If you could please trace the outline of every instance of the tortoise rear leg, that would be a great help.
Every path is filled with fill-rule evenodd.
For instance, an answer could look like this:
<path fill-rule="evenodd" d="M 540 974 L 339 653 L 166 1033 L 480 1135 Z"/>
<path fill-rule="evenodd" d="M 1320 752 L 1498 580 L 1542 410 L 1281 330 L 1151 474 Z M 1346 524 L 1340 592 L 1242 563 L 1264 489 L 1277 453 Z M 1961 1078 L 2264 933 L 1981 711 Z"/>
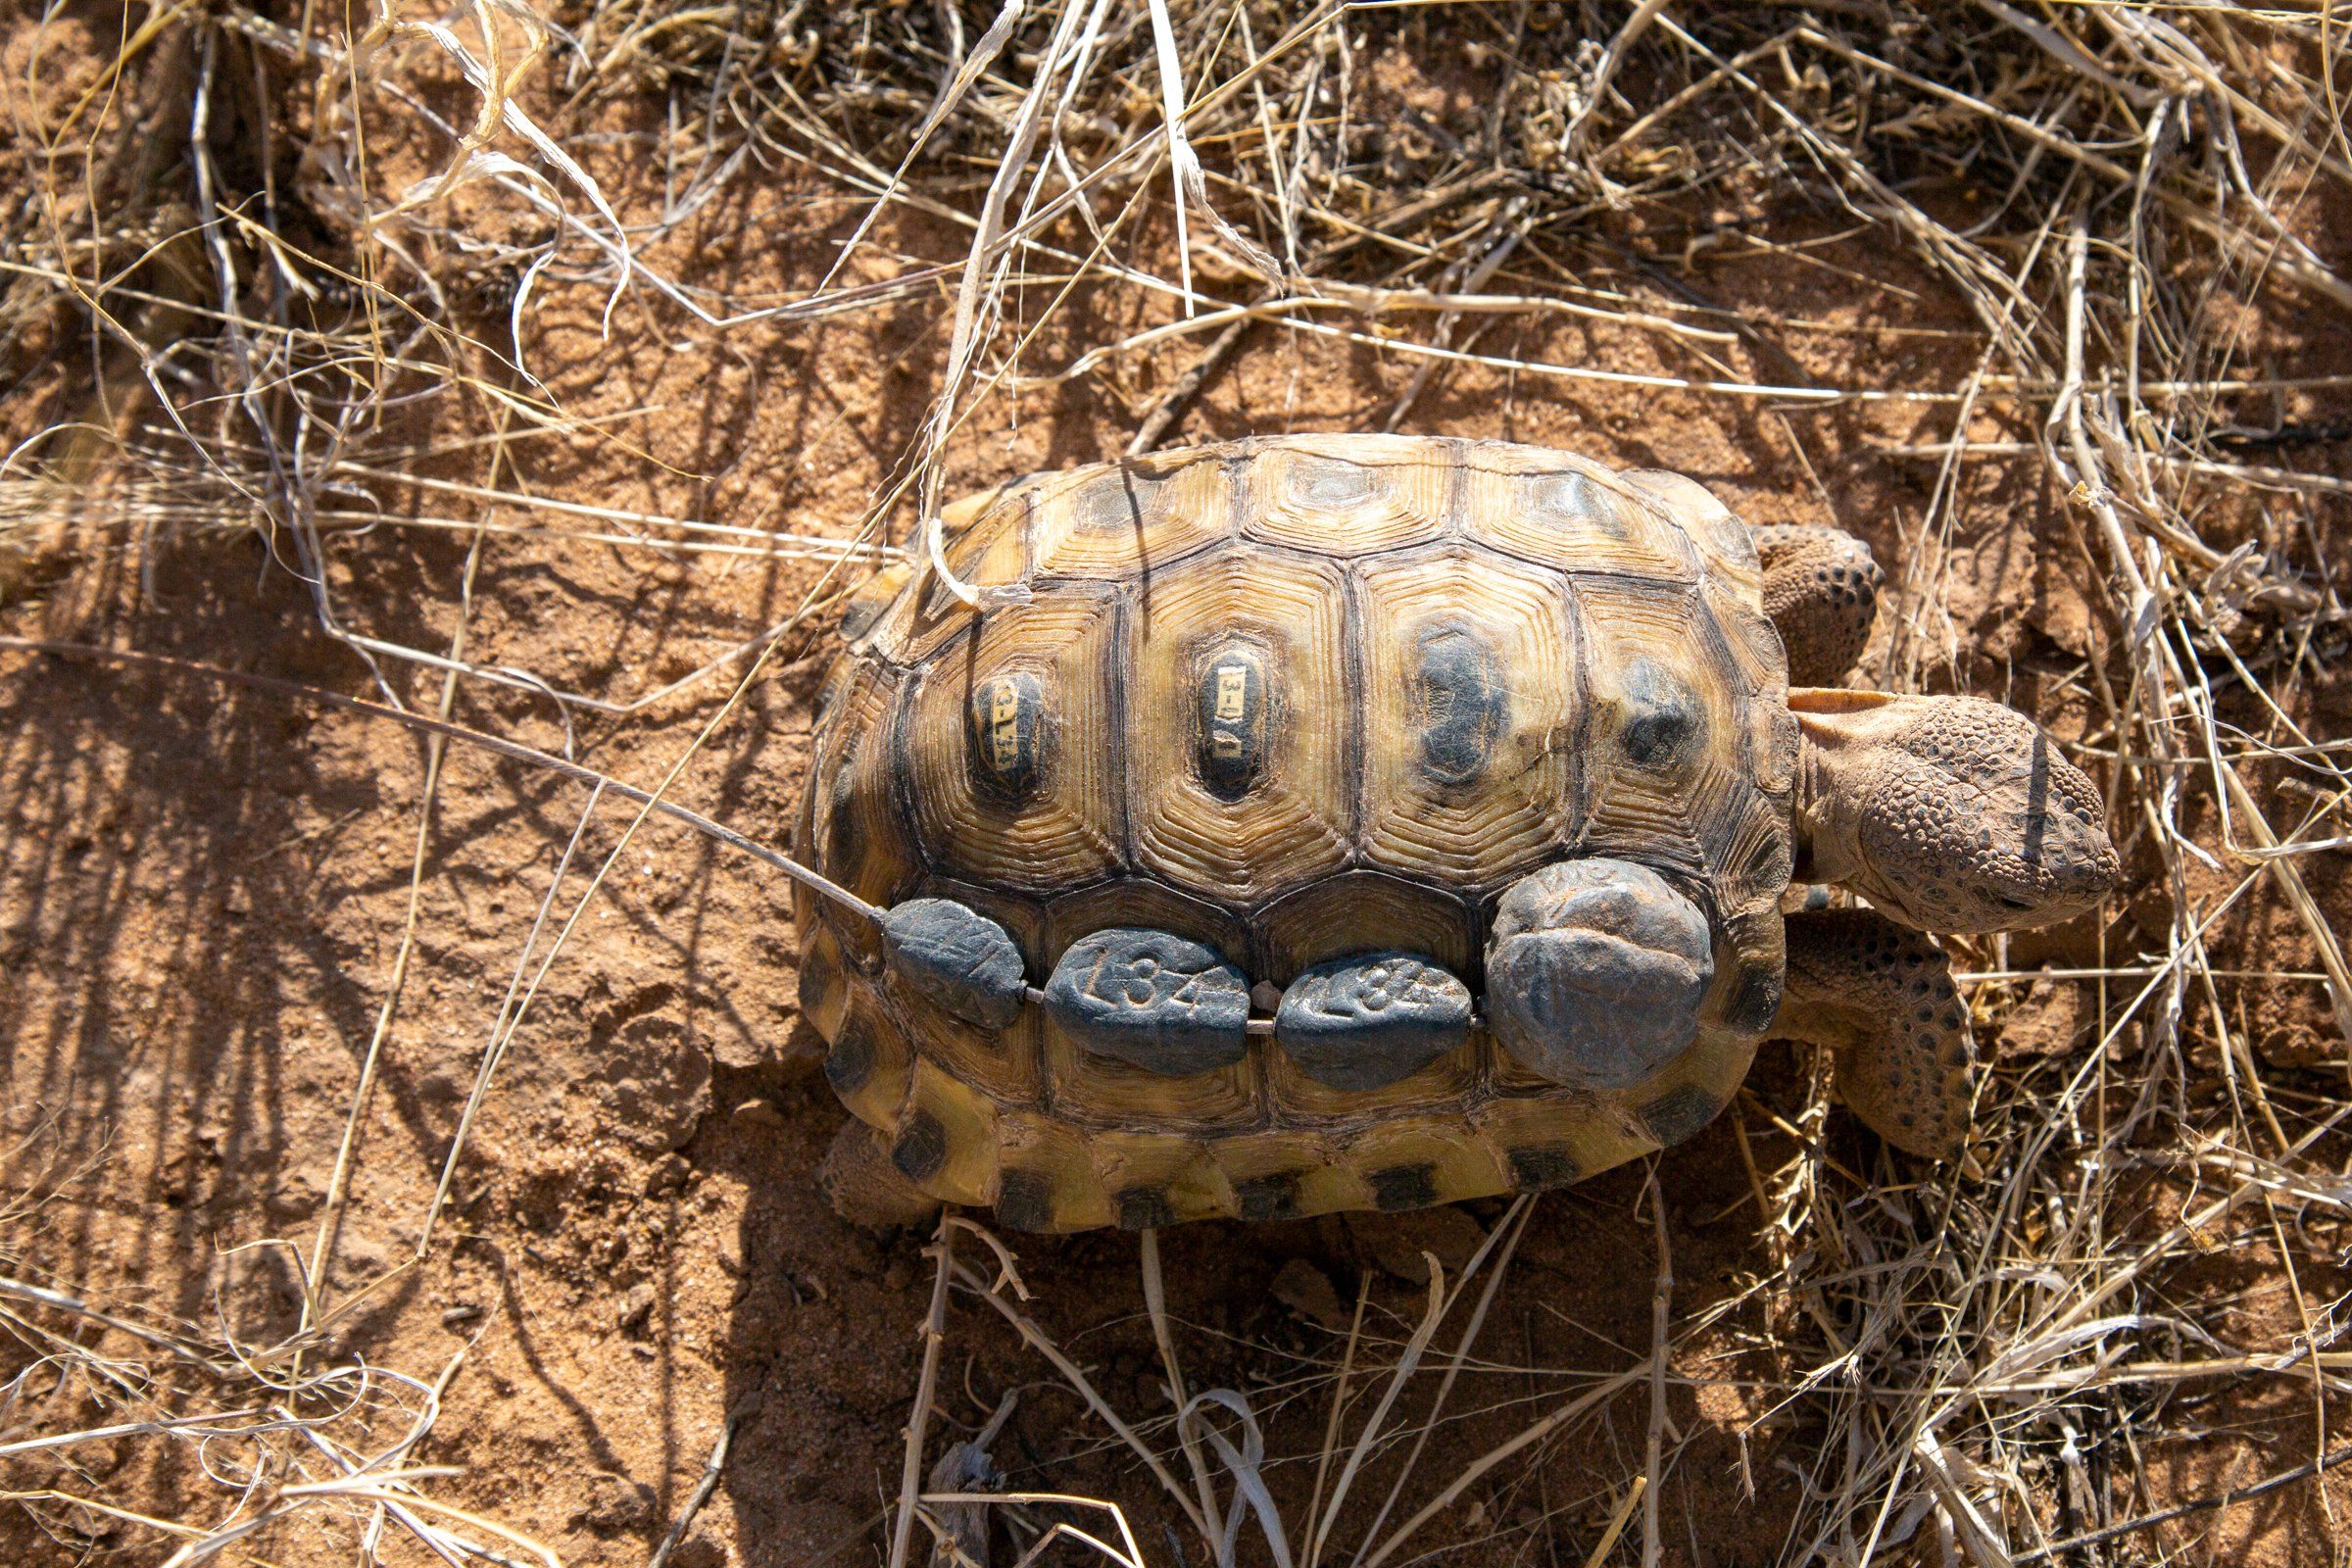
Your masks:
<path fill-rule="evenodd" d="M 1838 1092 L 1853 1111 L 1887 1142 L 1912 1153 L 1938 1158 L 1956 1156 L 1966 1136 L 1972 1101 L 1973 1057 L 1965 1010 L 1958 1001 L 1946 956 L 1916 932 L 1910 932 L 1871 909 L 1797 912 L 1787 917 L 1787 990 L 1771 1033 L 1822 1046 L 1834 1052 Z"/>
<path fill-rule="evenodd" d="M 1752 530 L 1763 570 L 1763 608 L 1785 643 L 1791 684 L 1802 686 L 1830 685 L 1841 681 L 1858 660 L 1869 637 L 1883 575 L 1865 543 L 1836 528 L 1815 525 L 1759 525 Z"/>
<path fill-rule="evenodd" d="M 832 1209 L 844 1220 L 869 1231 L 930 1224 L 942 1207 L 941 1200 L 923 1192 L 896 1167 L 881 1137 L 871 1127 L 853 1117 L 840 1129 L 819 1169 L 819 1183 Z"/>

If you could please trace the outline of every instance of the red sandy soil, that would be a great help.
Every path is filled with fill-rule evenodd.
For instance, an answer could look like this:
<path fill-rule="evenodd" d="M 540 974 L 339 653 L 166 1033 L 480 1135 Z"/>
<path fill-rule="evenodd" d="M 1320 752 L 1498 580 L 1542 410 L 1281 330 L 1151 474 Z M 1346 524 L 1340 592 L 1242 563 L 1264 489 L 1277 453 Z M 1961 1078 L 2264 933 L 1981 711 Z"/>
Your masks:
<path fill-rule="evenodd" d="M 447 752 L 430 807 L 409 969 L 363 1118 L 330 1289 L 349 1308 L 330 1351 L 430 1378 L 464 1352 L 418 1461 L 464 1468 L 431 1492 L 534 1535 L 574 1564 L 640 1564 L 687 1497 L 729 1412 L 740 1422 L 722 1478 L 674 1561 L 689 1568 L 879 1561 L 931 1279 L 916 1239 L 876 1240 L 829 1214 L 812 1171 L 840 1117 L 799 1018 L 786 886 L 749 858 L 661 820 L 632 838 L 545 978 L 470 1138 L 452 1208 L 427 1256 L 403 1271 L 522 940 L 587 796 L 577 784 L 461 746 Z M 298 1321 L 294 1251 L 308 1251 L 405 923 L 427 749 L 406 729 L 203 677 L 8 655 L 0 671 L 0 1104 L 66 1171 L 23 1247 L 22 1271 L 110 1306 L 269 1344 Z M 811 326 L 706 330 L 637 292 L 601 330 L 602 293 L 555 284 L 534 318 L 528 361 L 570 414 L 620 416 L 600 436 L 516 442 L 500 484 L 552 497 L 841 536 L 903 458 L 941 368 L 947 305 L 934 296 Z M 1889 242 L 1804 214 L 1692 214 L 1727 236 L 1685 266 L 1685 234 L 1623 222 L 1621 285 L 1734 308 L 1759 323 L 1713 368 L 1638 330 L 1572 320 L 1496 319 L 1478 349 L 1575 366 L 1885 390 L 1953 386 L 1981 351 L 1967 313 Z M 1431 381 L 1402 428 L 1538 442 L 1696 475 L 1750 520 L 1835 521 L 1907 561 L 1934 468 L 1878 449 L 1948 438 L 1949 406 L 1897 401 L 1819 407 L 1452 368 Z M 1419 1245 L 1458 1263 L 1469 1230 L 1456 1213 L 1174 1230 L 1160 1239 L 1188 1379 L 1249 1391 L 1267 1420 L 1277 1494 L 1303 1506 L 1329 1392 L 1294 1390 L 1339 1355 L 1339 1337 L 1296 1304 L 1303 1262 L 1350 1302 L 1364 1278 L 1384 1359 L 1420 1310 Z M 779 620 L 816 580 L 813 566 L 571 544 L 551 533 L 486 544 L 464 620 L 467 657 L 616 699 L 651 690 Z M 1656 1259 L 1638 1166 L 1543 1200 L 1462 1386 L 1402 1508 L 1576 1385 L 1646 1353 Z M 2064 507 L 2034 465 L 1972 465 L 1949 551 L 1906 590 L 1929 682 L 2010 700 L 2071 736 L 2090 717 L 2060 677 L 2114 646 Z M 379 690 L 263 538 L 246 531 L 160 535 L 143 556 L 114 545 L 57 563 L 0 610 L 0 631 L 145 649 L 369 698 Z M 1694 1343 L 1668 1412 L 1694 1439 L 1666 1483 L 1664 1561 L 1721 1568 L 1775 1560 L 1822 1436 L 1807 1407 L 1740 1384 L 1804 1372 L 1758 1343 L 1779 1310 L 1749 1302 Z M 994 1457 L 1013 1485 L 1119 1498 L 1154 1563 L 1198 1554 L 1153 1482 L 985 1305 L 954 1301 L 934 1432 L 964 1437 L 1019 1391 Z M 1637 1389 L 1569 1440 L 1493 1472 L 1415 1543 L 1464 1562 L 1580 1562 L 1642 1457 L 1647 1394 Z M 1747 1102 L 1656 1164 L 1669 1217 L 1678 1322 L 1771 1271 L 1734 1119 L 1767 1171 L 1796 1152 L 1765 1114 L 1798 1115 L 1809 1065 L 1769 1047 Z M 1260 327 L 1171 439 L 1379 426 L 1417 367 L 1382 353 Z M 1136 1237 L 1012 1238 L 1035 1315 L 1132 1419 L 1170 1414 L 1141 1304 Z M 680 774 L 674 797 L 761 840 L 787 840 L 827 636 L 790 638 Z M 791 171 L 741 181 L 650 256 L 681 280 L 776 299 L 809 288 L 861 209 Z M 1061 387 L 991 401 L 953 450 L 958 485 L 1108 456 L 1195 348 L 1182 343 Z M 439 651 L 459 632 L 465 538 L 387 527 L 334 545 L 334 591 L 360 630 Z M 2284 1469 L 2314 1451 L 2309 1389 L 2275 1380 L 2223 1392 L 2179 1426 L 2207 1436 L 2143 1453 L 2155 1496 L 2189 1496 Z M 2326 1561 L 2336 1530 L 2311 1485 L 2142 1539 L 2265 1565 Z M 2159 1288 L 2237 1343 L 2280 1344 L 2294 1326 L 2274 1243 L 2169 1273 Z M 2342 1073 L 2294 1066 L 2340 1053 L 2317 986 L 2231 985 L 2226 998 L 2282 1089 L 2339 1095 Z M 177 1447 L 130 1440 L 84 1448 L 80 1489 L 167 1518 L 214 1519 L 227 1498 Z M 581 723 L 575 755 L 615 776 L 651 784 L 682 754 L 733 684 L 724 675 L 632 719 Z M 2041 985 L 1983 1031 L 2004 1072 L 2081 1048 L 2087 992 Z M 1131 297 L 1083 293 L 1029 356 L 1037 369 L 1153 319 Z M 545 699 L 466 682 L 456 720 L 547 749 L 565 739 Z M 858 265 L 868 277 L 961 252 L 960 231 L 893 221 Z M 2230 937 L 2232 962 L 2310 968 L 2303 933 L 2269 905 Z M 1888 1155 L 1836 1111 L 1831 1152 L 1905 1204 L 1922 1170 Z M 624 215 L 657 208 L 661 177 L 607 146 L 588 162 Z M 2010 946 L 2012 963 L 2099 960 L 2090 923 Z M 0 1518 L 0 1557 L 62 1564 L 76 1554 L 16 1514 Z M 2314 1237 L 2290 1256 L 2312 1300 L 2344 1289 L 2337 1253 Z M 1395 1452 L 1360 1485 L 1335 1544 L 1351 1550 L 1394 1476 Z M 2160 938 L 2163 904 L 2120 903 L 2108 955 Z M 468 432 L 449 400 L 380 441 L 398 449 Z M 157 1534 L 118 1524 L 98 1544 L 141 1563 L 169 1554 Z M 2352 914 L 2340 858 L 2304 862 L 2328 909 Z M 630 814 L 608 803 L 575 864 L 600 865 Z M 323 1534 L 293 1534 L 268 1561 L 349 1560 Z M 381 487 L 386 506 L 472 517 L 474 503 Z M 387 662 L 391 689 L 429 711 L 441 678 Z M 2351 368 L 2341 337 L 2296 344 L 2304 371 Z M 422 470 L 480 483 L 486 457 L 467 449 Z M 612 128 L 657 128 L 659 104 L 620 104 Z M 2340 727 L 2341 689 L 2314 698 Z"/>

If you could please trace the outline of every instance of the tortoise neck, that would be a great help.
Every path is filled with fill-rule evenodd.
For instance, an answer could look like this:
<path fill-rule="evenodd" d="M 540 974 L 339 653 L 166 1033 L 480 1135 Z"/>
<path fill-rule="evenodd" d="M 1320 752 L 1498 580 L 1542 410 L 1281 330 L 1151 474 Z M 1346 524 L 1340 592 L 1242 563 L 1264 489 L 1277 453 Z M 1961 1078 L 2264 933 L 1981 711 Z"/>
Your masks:
<path fill-rule="evenodd" d="M 1839 744 L 1842 738 L 1835 726 L 1818 726 L 1809 720 L 1801 725 L 1793 807 L 1793 849 L 1792 881 L 1803 884 L 1846 884 L 1862 869 L 1859 822 L 1867 788 L 1852 748 Z"/>

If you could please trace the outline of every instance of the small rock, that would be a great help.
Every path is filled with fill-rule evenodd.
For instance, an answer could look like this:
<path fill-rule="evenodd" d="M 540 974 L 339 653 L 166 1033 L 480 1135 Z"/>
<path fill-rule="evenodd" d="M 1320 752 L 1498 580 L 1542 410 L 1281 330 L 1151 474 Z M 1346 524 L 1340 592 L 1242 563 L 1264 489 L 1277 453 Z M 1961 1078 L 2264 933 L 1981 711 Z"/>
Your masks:
<path fill-rule="evenodd" d="M 798 1081 L 815 1075 L 829 1053 L 827 1041 L 805 1019 L 797 1017 L 778 1051 L 775 1065 L 786 1081 Z"/>
<path fill-rule="evenodd" d="M 471 1303 L 459 1303 L 449 1307 L 442 1312 L 440 1319 L 444 1327 L 455 1330 L 481 1317 L 481 1307 Z"/>
<path fill-rule="evenodd" d="M 772 1021 L 760 1023 L 747 1016 L 742 1026 L 714 1030 L 710 1048 L 716 1065 L 732 1071 L 763 1073 L 790 1083 L 812 1075 L 821 1065 L 828 1049 L 821 1036 L 786 1003 L 775 1004 Z"/>
<path fill-rule="evenodd" d="M 1291 1258 L 1277 1273 L 1271 1285 L 1272 1295 L 1295 1312 L 1336 1332 L 1346 1332 L 1353 1315 L 1343 1301 L 1331 1280 L 1320 1268 L 1303 1258 Z"/>
<path fill-rule="evenodd" d="M 626 1292 L 619 1309 L 617 1321 L 622 1331 L 633 1333 L 643 1328 L 650 1318 L 655 1304 L 655 1293 L 651 1283 L 641 1282 Z"/>
<path fill-rule="evenodd" d="M 597 1472 L 590 1480 L 590 1499 L 574 1516 L 574 1523 L 584 1525 L 596 1534 L 607 1536 L 644 1530 L 652 1522 L 658 1498 L 654 1487 L 609 1472 Z"/>
<path fill-rule="evenodd" d="M 670 1152 L 655 1165 L 647 1180 L 646 1192 L 649 1197 L 659 1197 L 675 1191 L 683 1187 L 692 1169 L 690 1162 L 680 1153 Z"/>
<path fill-rule="evenodd" d="M 739 1124 L 774 1129 L 784 1127 L 785 1119 L 772 1102 L 762 1098 L 755 1098 L 744 1102 L 735 1107 L 731 1117 Z"/>
<path fill-rule="evenodd" d="M 2082 988 L 2069 981 L 2033 983 L 2000 1026 L 1997 1046 L 2002 1056 L 2050 1056 L 2068 1054 L 2097 1022 L 2083 1015 Z"/>
<path fill-rule="evenodd" d="M 911 1262 L 904 1256 L 893 1256 L 884 1270 L 883 1281 L 884 1288 L 894 1293 L 903 1292 L 915 1282 L 915 1270 Z"/>
<path fill-rule="evenodd" d="M 1424 1253 L 1434 1253 L 1448 1277 L 1458 1276 L 1486 1240 L 1486 1232 L 1466 1213 L 1457 1207 L 1444 1206 L 1394 1214 L 1352 1213 L 1347 1216 L 1348 1227 L 1357 1244 L 1384 1272 L 1415 1284 L 1427 1284 L 1430 1276 Z"/>

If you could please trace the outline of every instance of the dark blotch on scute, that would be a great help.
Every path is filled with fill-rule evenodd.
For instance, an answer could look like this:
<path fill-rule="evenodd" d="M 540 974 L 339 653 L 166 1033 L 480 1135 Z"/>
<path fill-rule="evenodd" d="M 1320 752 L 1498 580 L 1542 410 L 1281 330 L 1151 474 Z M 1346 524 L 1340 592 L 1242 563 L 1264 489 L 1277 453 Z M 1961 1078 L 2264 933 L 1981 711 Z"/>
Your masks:
<path fill-rule="evenodd" d="M 1160 1228 L 1173 1223 L 1174 1212 L 1164 1188 L 1147 1186 L 1127 1188 L 1114 1196 L 1117 1226 L 1122 1229 L 1132 1231 Z"/>
<path fill-rule="evenodd" d="M 1430 1206 L 1438 1201 L 1434 1179 L 1435 1167 L 1429 1164 L 1413 1164 L 1390 1167 L 1368 1173 L 1366 1178 L 1372 1190 L 1376 1207 L 1384 1211 L 1396 1211 Z"/>
<path fill-rule="evenodd" d="M 1769 1028 L 1779 1010 L 1783 995 L 1783 976 L 1778 969 L 1758 965 L 1748 968 L 1742 975 L 1726 1008 L 1723 1021 L 1724 1027 L 1740 1034 L 1760 1034 Z"/>
<path fill-rule="evenodd" d="M 836 776 L 830 795 L 825 833 L 825 868 L 838 876 L 847 874 L 857 865 L 862 847 L 862 837 L 857 817 L 854 780 L 846 769 Z"/>
<path fill-rule="evenodd" d="M 1516 1187 L 1522 1191 L 1538 1191 L 1571 1186 L 1580 1179 L 1581 1172 L 1577 1163 L 1564 1148 L 1556 1146 L 1533 1146 L 1510 1149 L 1506 1153 Z"/>
<path fill-rule="evenodd" d="M 999 1222 L 1010 1228 L 1034 1232 L 1050 1229 L 1054 1216 L 1051 1183 L 1041 1172 L 1017 1169 L 1006 1169 L 1002 1175 L 995 1210 Z"/>
<path fill-rule="evenodd" d="M 863 1025 L 854 1020 L 846 1021 L 823 1063 L 824 1074 L 837 1095 L 847 1097 L 863 1086 L 871 1074 L 874 1064 L 874 1051 Z"/>
<path fill-rule="evenodd" d="M 1456 786 L 1471 783 L 1481 776 L 1508 715 L 1508 694 L 1494 652 L 1477 632 L 1464 625 L 1444 625 L 1424 632 L 1419 641 L 1419 663 L 1414 675 L 1413 721 L 1420 737 L 1420 768 L 1440 784 Z"/>
<path fill-rule="evenodd" d="M 917 1112 L 906 1122 L 894 1143 L 891 1152 L 892 1163 L 907 1178 L 919 1183 L 937 1174 L 945 1162 L 948 1145 L 945 1130 L 935 1117 L 926 1112 Z"/>
<path fill-rule="evenodd" d="M 1682 766 L 1693 757 L 1700 734 L 1701 716 L 1698 701 L 1687 684 L 1666 666 L 1647 659 L 1635 659 L 1626 670 L 1626 696 L 1629 706 L 1619 737 L 1627 759 L 1639 766 L 1663 770 Z"/>
<path fill-rule="evenodd" d="M 1705 1127 L 1723 1108 L 1724 1102 L 1694 1087 L 1685 1086 L 1671 1091 L 1640 1108 L 1638 1113 L 1646 1128 L 1662 1147 L 1671 1147 L 1688 1140 Z"/>
<path fill-rule="evenodd" d="M 852 599 L 843 612 L 838 626 L 838 633 L 843 643 L 855 643 L 866 635 L 895 602 L 895 597 L 881 594 L 860 595 Z"/>
<path fill-rule="evenodd" d="M 1298 1186 L 1296 1178 L 1288 1175 L 1273 1175 L 1246 1180 L 1235 1184 L 1236 1199 L 1242 1218 L 1253 1221 L 1271 1221 L 1297 1217 L 1299 1211 Z"/>
<path fill-rule="evenodd" d="M 1624 539 L 1629 534 L 1614 498 L 1604 494 L 1583 475 L 1573 471 L 1539 476 L 1530 481 L 1528 495 L 1533 511 L 1540 519 L 1556 527 L 1581 522 L 1593 524 L 1611 538 Z"/>

